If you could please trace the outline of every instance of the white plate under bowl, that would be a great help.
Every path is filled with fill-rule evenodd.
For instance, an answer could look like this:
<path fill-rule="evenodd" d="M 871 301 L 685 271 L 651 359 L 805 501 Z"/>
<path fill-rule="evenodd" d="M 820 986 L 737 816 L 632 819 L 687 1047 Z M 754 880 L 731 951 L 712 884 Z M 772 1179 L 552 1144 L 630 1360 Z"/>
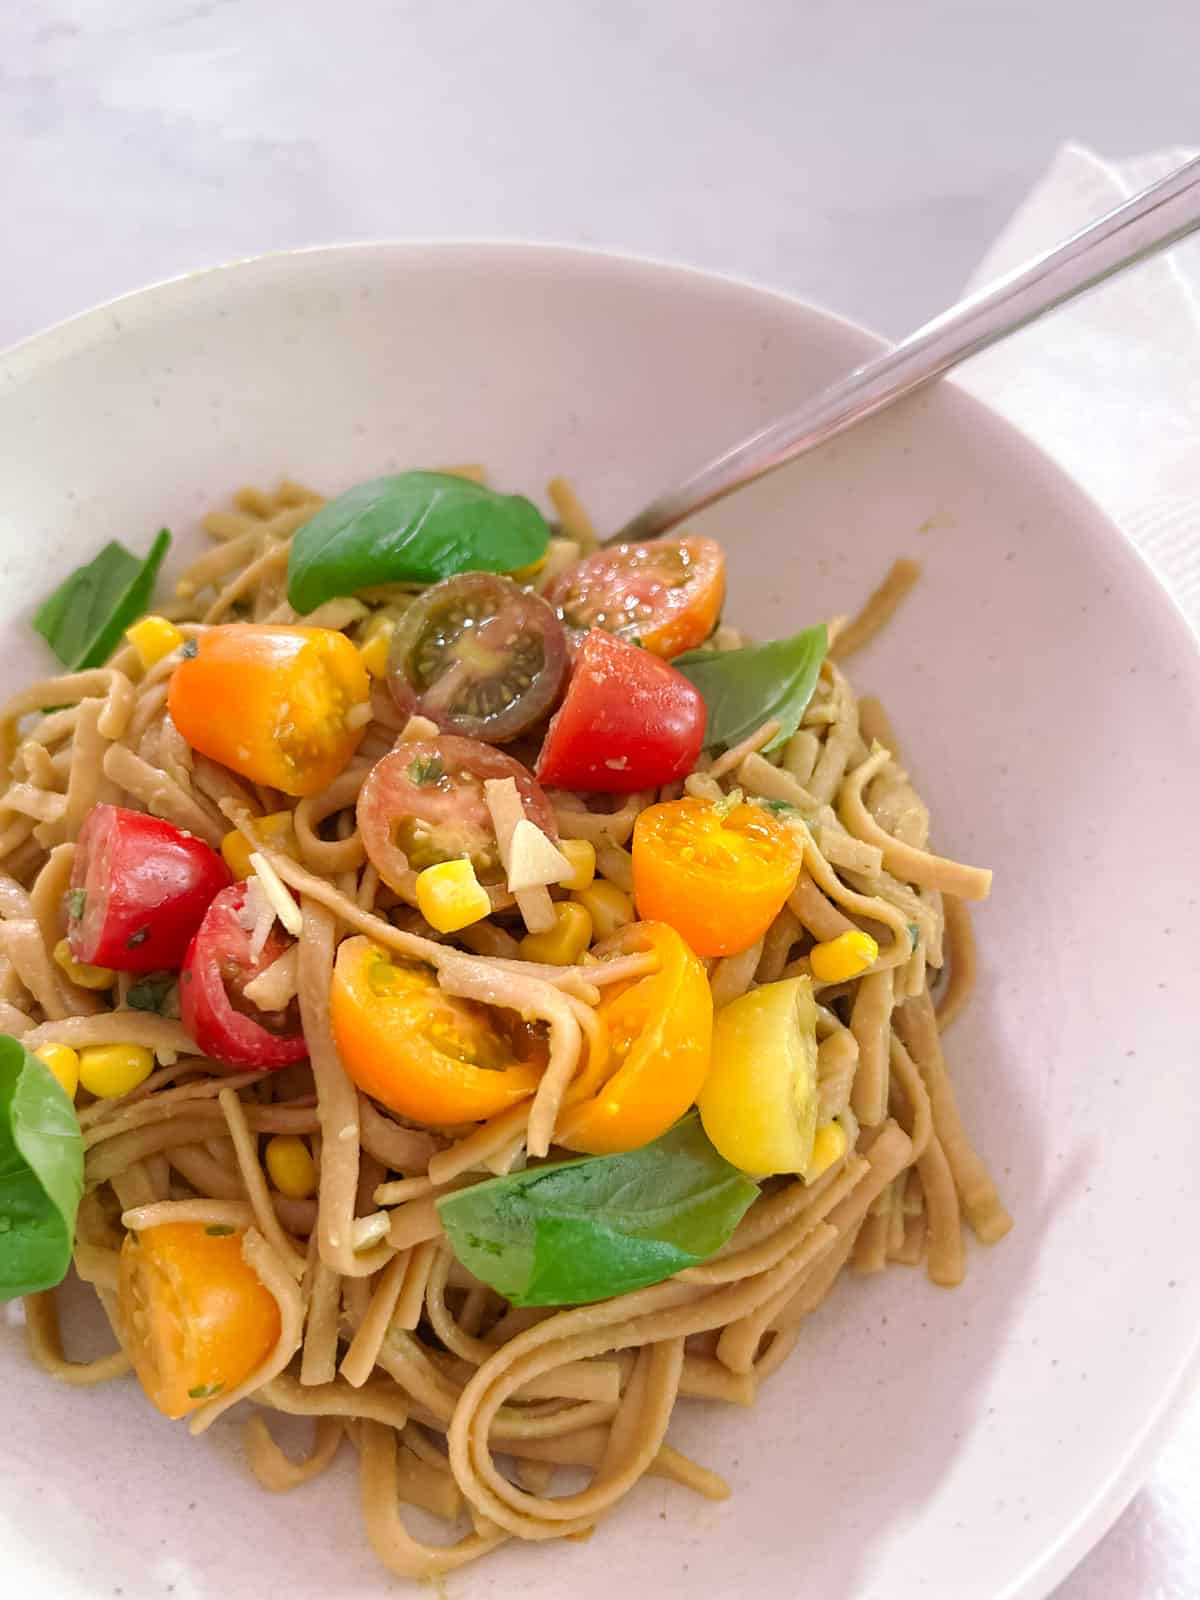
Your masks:
<path fill-rule="evenodd" d="M 719 1507 L 649 1480 L 588 1544 L 510 1547 L 448 1582 L 454 1597 L 727 1596 L 985 1600 L 1043 1596 L 1106 1527 L 1134 1489 L 1198 1346 L 1200 1282 L 1192 1248 L 1200 1195 L 1197 1159 L 1195 798 L 1200 777 L 1200 666 L 1189 631 L 1122 537 L 1029 441 L 947 384 L 708 513 L 703 524 L 726 541 L 733 573 L 729 613 L 762 637 L 852 609 L 902 551 L 923 561 L 926 578 L 887 632 L 852 669 L 857 685 L 883 695 L 934 817 L 937 847 L 996 868 L 995 894 L 976 916 L 984 970 L 977 1002 L 949 1039 L 968 1124 L 996 1172 L 1017 1226 L 995 1250 L 972 1249 L 966 1287 L 947 1293 L 906 1268 L 840 1286 L 753 1412 L 686 1403 L 672 1437 L 730 1479 L 734 1497 Z M 271 257 L 156 287 L 83 316 L 0 357 L 0 624 L 8 688 L 45 665 L 26 624 L 32 606 L 67 570 L 113 536 L 142 549 L 163 522 L 192 545 L 198 516 L 241 484 L 295 475 L 330 492 L 389 469 L 481 459 L 500 485 L 537 492 L 552 473 L 569 473 L 602 526 L 876 348 L 874 339 L 822 312 L 756 288 L 667 266 L 550 248 L 497 245 L 383 245 Z M 74 1393 L 29 1370 L 16 1327 L 1 1327 L 0 1534 L 8 1591 L 36 1600 L 105 1596 L 309 1600 L 395 1592 L 361 1539 L 348 1470 L 278 1500 L 257 1491 L 240 1460 L 233 1422 L 197 1442 L 153 1413 L 132 1381 Z"/>

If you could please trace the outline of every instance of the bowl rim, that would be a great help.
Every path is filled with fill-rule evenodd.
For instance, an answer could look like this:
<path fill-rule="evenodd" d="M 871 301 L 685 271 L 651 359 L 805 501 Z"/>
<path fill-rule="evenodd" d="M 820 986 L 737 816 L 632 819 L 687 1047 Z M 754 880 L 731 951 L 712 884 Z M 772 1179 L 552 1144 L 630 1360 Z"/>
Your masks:
<path fill-rule="evenodd" d="M 196 288 L 258 272 L 308 265 L 322 259 L 348 261 L 381 253 L 409 256 L 487 253 L 617 271 L 645 272 L 712 285 L 774 303 L 836 326 L 882 352 L 893 343 L 857 321 L 786 290 L 739 273 L 702 267 L 667 257 L 605 247 L 500 236 L 461 236 L 345 240 L 259 252 L 172 274 L 92 304 L 0 348 L 0 376 L 12 388 L 85 347 L 100 333 L 113 331 L 115 313 L 135 306 L 139 314 L 160 311 Z M 994 1600 L 1045 1600 L 1113 1526 L 1145 1481 L 1182 1400 L 1200 1384 L 1200 1328 L 1196 1327 L 1189 1350 L 1137 1435 L 1127 1445 L 1124 1459 L 1103 1485 L 1024 1572 L 1016 1573 Z M 951 386 L 961 403 L 977 408 L 1036 457 L 1092 525 L 1136 569 L 1146 590 L 1152 590 L 1178 626 L 1181 663 L 1200 699 L 1200 625 L 1194 624 L 1145 554 L 1098 503 L 1037 440 L 1016 423 L 950 376 L 935 381 Z"/>

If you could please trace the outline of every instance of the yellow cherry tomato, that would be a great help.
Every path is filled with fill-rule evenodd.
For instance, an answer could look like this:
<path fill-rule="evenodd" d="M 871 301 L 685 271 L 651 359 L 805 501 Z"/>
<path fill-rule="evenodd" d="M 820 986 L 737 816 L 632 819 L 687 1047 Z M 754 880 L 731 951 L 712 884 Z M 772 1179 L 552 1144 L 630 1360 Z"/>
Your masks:
<path fill-rule="evenodd" d="M 181 661 L 171 678 L 167 705 L 174 724 L 190 746 L 245 777 L 297 797 L 317 792 L 341 772 L 354 754 L 370 716 L 368 673 L 354 644 L 342 633 L 319 627 L 239 623 L 213 626 L 198 638 L 196 654 Z"/>
<path fill-rule="evenodd" d="M 444 1126 L 484 1120 L 535 1093 L 546 1059 L 546 1044 L 512 1012 L 446 995 L 429 969 L 395 961 L 366 937 L 353 937 L 339 946 L 331 990 L 331 1020 L 343 1067 L 360 1089 L 392 1110 L 423 1125 Z"/>
<path fill-rule="evenodd" d="M 695 1101 L 709 1068 L 713 1025 L 712 999 L 705 969 L 681 937 L 666 924 L 641 922 L 626 927 L 597 951 L 603 958 L 649 950 L 659 959 L 656 972 L 603 988 L 597 1014 L 607 1034 L 607 1076 L 595 1091 L 571 1105 L 571 1094 L 556 1126 L 555 1141 L 570 1149 L 593 1154 L 605 1154 L 638 1148 L 663 1134 Z"/>
<path fill-rule="evenodd" d="M 236 1387 L 258 1367 L 280 1338 L 279 1306 L 242 1254 L 243 1232 L 197 1223 L 171 1223 L 127 1234 L 120 1253 L 119 1308 L 126 1339 L 141 1385 L 154 1405 L 169 1418 L 178 1419 L 211 1399 Z"/>
<path fill-rule="evenodd" d="M 757 805 L 739 804 L 729 811 L 706 801 L 689 798 L 648 807 L 638 816 L 633 837 L 633 869 L 635 900 L 640 917 L 670 923 L 700 956 L 722 956 L 744 951 L 766 932 L 796 884 L 803 859 L 803 847 L 790 831 Z"/>
<path fill-rule="evenodd" d="M 818 1108 L 816 1014 L 810 978 L 803 976 L 757 987 L 721 1009 L 715 1020 L 711 1068 L 698 1100 L 703 1127 L 713 1145 L 731 1163 L 753 1176 L 807 1172 L 812 1160 Z"/>

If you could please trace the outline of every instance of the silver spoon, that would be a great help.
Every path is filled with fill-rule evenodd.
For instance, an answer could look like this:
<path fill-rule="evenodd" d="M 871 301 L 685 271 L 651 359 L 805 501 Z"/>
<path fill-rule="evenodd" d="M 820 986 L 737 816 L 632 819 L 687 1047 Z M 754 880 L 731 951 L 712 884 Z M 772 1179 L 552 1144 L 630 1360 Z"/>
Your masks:
<path fill-rule="evenodd" d="M 883 354 L 859 366 L 793 412 L 741 442 L 639 512 L 604 543 L 652 539 L 735 490 L 810 451 L 947 372 L 952 367 L 1103 281 L 1200 229 L 1200 157 L 1187 162 L 1050 251 L 944 312 Z"/>

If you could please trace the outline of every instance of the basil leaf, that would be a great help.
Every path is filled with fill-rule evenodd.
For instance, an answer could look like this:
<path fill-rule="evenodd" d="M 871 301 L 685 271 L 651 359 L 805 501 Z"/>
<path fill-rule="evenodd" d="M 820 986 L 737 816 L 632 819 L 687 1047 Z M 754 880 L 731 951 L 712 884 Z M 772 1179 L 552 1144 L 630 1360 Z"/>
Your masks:
<path fill-rule="evenodd" d="M 158 533 L 145 560 L 140 560 L 118 542 L 109 542 L 90 563 L 76 569 L 33 615 L 32 624 L 67 668 L 76 672 L 104 664 L 117 646 L 125 629 L 147 610 L 159 569 L 172 539 L 165 528 Z"/>
<path fill-rule="evenodd" d="M 790 637 L 731 651 L 695 650 L 676 656 L 671 663 L 699 689 L 708 710 L 705 746 L 729 749 L 772 718 L 780 721 L 779 731 L 764 749 L 776 749 L 794 734 L 810 701 L 827 648 L 827 633 L 824 623 Z"/>
<path fill-rule="evenodd" d="M 145 974 L 129 987 L 126 996 L 126 1003 L 129 1008 L 166 1015 L 167 1003 L 177 983 L 176 973 L 171 972 Z"/>
<path fill-rule="evenodd" d="M 433 472 L 410 472 L 365 482 L 329 502 L 294 535 L 289 557 L 288 600 L 299 613 L 308 613 L 330 598 L 349 595 L 364 587 L 393 582 L 428 583 L 465 571 L 508 572 L 540 560 L 547 548 L 550 529 L 536 507 L 522 496 L 505 496 L 468 480 Z"/>
<path fill-rule="evenodd" d="M 76 1212 L 83 1188 L 83 1144 L 74 1107 L 46 1065 L 13 1037 L 0 1034 L 0 1301 L 55 1287 L 65 1275 L 71 1259 Z"/>
<path fill-rule="evenodd" d="M 693 1112 L 655 1142 L 622 1154 L 551 1163 L 455 1192 L 438 1201 L 438 1213 L 459 1261 L 515 1305 L 564 1305 L 590 1302 L 654 1284 L 709 1257 L 724 1244 L 758 1193 L 757 1186 L 716 1152 Z"/>

